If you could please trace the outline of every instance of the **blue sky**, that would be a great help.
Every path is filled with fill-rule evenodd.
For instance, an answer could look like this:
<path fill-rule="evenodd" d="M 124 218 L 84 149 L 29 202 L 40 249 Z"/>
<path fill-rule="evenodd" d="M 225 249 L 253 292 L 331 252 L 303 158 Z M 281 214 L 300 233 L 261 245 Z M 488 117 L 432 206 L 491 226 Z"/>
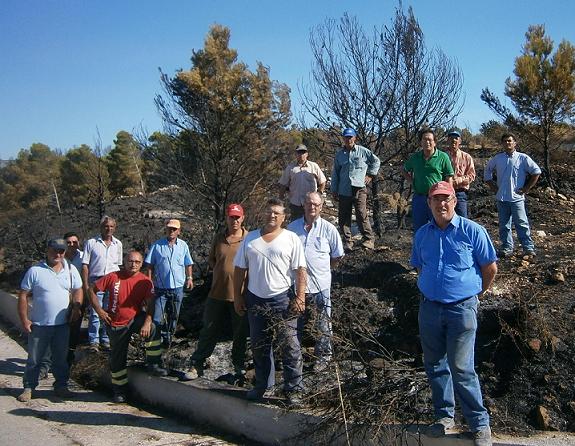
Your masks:
<path fill-rule="evenodd" d="M 299 103 L 297 84 L 307 81 L 311 64 L 311 55 L 308 42 L 310 29 L 330 18 L 340 18 L 344 12 L 357 16 L 363 26 L 370 27 L 390 24 L 397 2 L 384 0 L 349 1 L 325 0 L 290 1 L 206 0 L 123 1 L 95 0 L 0 0 L 0 53 L 3 58 L 0 71 L 0 157 L 4 159 L 15 157 L 20 149 L 38 141 L 64 151 L 84 143 L 93 146 L 98 130 L 104 147 L 111 145 L 118 130 L 132 131 L 141 126 L 151 132 L 163 128 L 153 101 L 160 89 L 158 67 L 170 75 L 180 68 L 189 69 L 192 50 L 202 48 L 205 36 L 211 24 L 218 23 L 231 28 L 231 46 L 238 51 L 239 59 L 254 68 L 257 60 L 270 68 L 272 78 L 291 86 L 294 108 Z M 427 45 L 441 48 L 448 56 L 457 60 L 464 74 L 466 103 L 458 124 L 477 131 L 482 122 L 495 118 L 479 98 L 482 87 L 488 87 L 502 96 L 505 79 L 512 74 L 514 59 L 519 53 L 529 24 L 545 24 L 548 35 L 558 44 L 563 38 L 575 43 L 575 3 L 571 0 L 482 0 L 478 1 L 420 0 L 405 1 L 403 7 L 412 6 L 426 37 Z"/>

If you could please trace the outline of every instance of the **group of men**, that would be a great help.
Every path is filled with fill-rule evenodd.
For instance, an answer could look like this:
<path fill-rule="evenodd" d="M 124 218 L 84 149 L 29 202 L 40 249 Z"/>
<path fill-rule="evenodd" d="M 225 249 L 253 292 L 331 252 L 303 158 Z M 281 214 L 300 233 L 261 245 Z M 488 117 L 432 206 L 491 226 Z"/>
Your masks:
<path fill-rule="evenodd" d="M 335 155 L 330 188 L 338 203 L 340 232 L 321 216 L 327 179 L 317 164 L 309 161 L 305 145 L 296 146 L 297 160 L 286 168 L 279 182 L 281 195 L 288 191 L 292 221 L 285 230 L 286 210 L 282 199 L 268 200 L 263 227 L 248 233 L 243 226 L 244 210 L 238 203 L 227 206 L 225 228 L 215 236 L 208 256 L 214 279 L 204 309 L 203 326 L 189 371 L 180 377 L 185 381 L 202 375 L 205 361 L 212 353 L 222 331 L 225 318 L 231 317 L 233 332 L 232 360 L 236 376 L 245 374 L 246 338 L 249 330 L 255 368 L 255 385 L 247 394 L 248 400 L 261 400 L 275 384 L 274 341 L 282 355 L 285 396 L 290 404 L 299 404 L 303 390 L 302 329 L 306 311 L 316 311 L 317 336 L 314 370 L 325 370 L 331 358 L 331 270 L 347 250 L 352 249 L 351 214 L 354 206 L 363 247 L 373 249 L 374 236 L 367 213 L 367 187 L 378 174 L 380 160 L 368 149 L 356 143 L 357 133 L 350 128 L 343 130 L 343 146 Z M 68 351 L 74 352 L 85 295 L 90 301 L 89 344 L 111 349 L 110 362 L 115 402 L 125 402 L 127 385 L 127 348 L 133 332 L 146 339 L 146 356 L 149 372 L 162 377 L 168 373 L 161 366 L 162 347 L 169 348 L 182 302 L 184 288 L 193 288 L 192 260 L 188 245 L 180 239 L 181 223 L 177 220 L 167 221 L 165 237 L 152 244 L 145 258 L 138 251 L 130 251 L 123 260 L 122 244 L 114 235 L 116 223 L 111 217 L 102 218 L 100 235 L 87 241 L 81 253 L 76 233 L 47 242 L 46 260 L 30 268 L 23 277 L 19 299 L 19 312 L 24 329 L 29 335 L 29 353 L 20 401 L 30 400 L 43 364 L 51 360 L 56 395 L 68 397 Z M 441 436 L 454 425 L 455 394 L 478 445 L 491 444 L 489 418 L 483 403 L 473 355 L 479 299 L 495 278 L 497 254 L 485 228 L 467 218 L 467 195 L 476 175 L 472 156 L 460 150 L 461 136 L 457 130 L 449 132 L 447 153 L 437 149 L 433 130 L 421 131 L 420 149 L 404 163 L 404 175 L 412 183 L 414 195 L 412 203 L 414 235 L 411 263 L 419 272 L 418 284 L 421 294 L 419 321 L 425 368 L 430 382 L 436 419 L 428 433 Z M 483 178 L 496 193 L 501 244 L 499 257 L 512 254 L 511 220 L 515 225 L 525 254 L 536 255 L 525 210 L 525 194 L 533 187 L 542 171 L 529 156 L 516 151 L 515 136 L 507 134 L 502 136 L 504 151 L 488 161 Z M 27 305 L 31 294 L 35 299 L 29 315 Z M 145 262 L 147 275 L 139 272 Z"/>

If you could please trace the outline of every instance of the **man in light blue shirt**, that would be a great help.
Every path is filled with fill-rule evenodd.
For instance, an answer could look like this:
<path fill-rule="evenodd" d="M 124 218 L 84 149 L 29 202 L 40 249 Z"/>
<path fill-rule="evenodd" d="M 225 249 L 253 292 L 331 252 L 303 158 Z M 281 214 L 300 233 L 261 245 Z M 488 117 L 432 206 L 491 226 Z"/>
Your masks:
<path fill-rule="evenodd" d="M 148 276 L 153 280 L 156 298 L 155 302 L 154 323 L 160 327 L 164 347 L 169 347 L 172 336 L 175 330 L 183 298 L 184 285 L 187 289 L 193 289 L 192 267 L 193 263 L 189 248 L 186 242 L 178 238 L 181 231 L 181 224 L 179 220 L 171 219 L 166 224 L 166 237 L 159 240 L 152 244 L 145 258 Z"/>
<path fill-rule="evenodd" d="M 369 249 L 373 249 L 375 236 L 371 227 L 367 211 L 367 187 L 378 173 L 380 165 L 380 159 L 368 149 L 360 145 L 355 144 L 357 134 L 353 128 L 345 128 L 342 133 L 344 142 L 343 146 L 335 155 L 331 180 L 331 191 L 334 197 L 339 203 L 338 216 L 340 229 L 342 233 L 345 250 L 350 251 L 353 247 L 351 227 L 352 207 L 354 207 L 359 230 L 363 237 L 362 246 Z"/>
<path fill-rule="evenodd" d="M 65 260 L 64 256 L 67 246 L 63 239 L 52 239 L 47 243 L 46 260 L 31 267 L 25 274 L 21 283 L 18 302 L 18 311 L 24 332 L 28 335 L 28 357 L 23 379 L 24 391 L 17 397 L 20 402 L 28 402 L 33 396 L 33 390 L 37 387 L 41 363 L 48 350 L 51 349 L 52 369 L 55 378 L 54 387 L 57 396 L 67 398 L 74 396 L 68 389 L 69 370 L 67 360 L 69 333 L 68 322 L 79 318 L 83 298 L 82 291 L 82 280 L 76 268 Z M 29 312 L 28 305 L 33 294 L 32 306 Z"/>
<path fill-rule="evenodd" d="M 483 404 L 479 380 L 474 368 L 474 348 L 477 325 L 477 310 L 480 296 L 489 288 L 497 271 L 495 250 L 486 230 L 482 226 L 455 213 L 457 201 L 453 187 L 450 183 L 443 181 L 432 186 L 428 195 L 428 203 L 434 218 L 415 233 L 410 263 L 419 271 L 418 286 L 422 294 L 419 310 L 419 330 L 424 359 L 424 365 L 431 389 L 435 421 L 426 431 L 429 436 L 437 437 L 445 435 L 446 431 L 454 426 L 455 395 L 457 395 L 463 414 L 474 437 L 474 445 L 492 445 L 488 414 Z"/>
<path fill-rule="evenodd" d="M 321 194 L 315 192 L 311 192 L 306 195 L 304 206 L 304 217 L 290 223 L 287 229 L 298 235 L 304 247 L 308 277 L 306 293 L 306 311 L 304 316 L 300 317 L 298 333 L 301 336 L 306 320 L 312 311 L 317 312 L 316 327 L 319 337 L 315 346 L 315 361 L 314 370 L 321 371 L 325 369 L 332 355 L 331 336 L 331 301 L 330 297 L 331 281 L 331 270 L 338 262 L 344 254 L 343 245 L 341 238 L 335 226 L 320 217 L 323 201 Z"/>
<path fill-rule="evenodd" d="M 541 173 L 541 169 L 528 155 L 516 151 L 516 140 L 513 134 L 508 133 L 502 136 L 501 141 L 505 150 L 489 160 L 484 172 L 484 179 L 492 191 L 496 192 L 497 206 L 498 210 L 500 247 L 498 253 L 501 258 L 513 254 L 513 239 L 511 229 L 511 223 L 513 222 L 520 242 L 526 255 L 535 255 L 535 247 L 531 236 L 529 223 L 525 207 L 525 196 L 536 183 Z"/>

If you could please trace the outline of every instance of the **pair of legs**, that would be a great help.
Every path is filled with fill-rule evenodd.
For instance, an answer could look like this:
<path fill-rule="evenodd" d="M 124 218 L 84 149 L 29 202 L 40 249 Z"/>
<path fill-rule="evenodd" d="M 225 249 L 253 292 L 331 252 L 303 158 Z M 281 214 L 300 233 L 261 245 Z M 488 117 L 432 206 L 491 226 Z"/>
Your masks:
<path fill-rule="evenodd" d="M 468 192 L 464 191 L 460 190 L 462 191 L 456 191 L 455 195 L 457 200 L 457 203 L 455 207 L 455 212 L 460 216 L 466 218 L 468 218 Z"/>
<path fill-rule="evenodd" d="M 512 202 L 502 201 L 497 201 L 499 225 L 500 251 L 510 254 L 513 250 L 513 240 L 511 228 L 512 221 L 514 223 L 518 238 L 522 246 L 524 251 L 534 251 L 535 249 L 533 241 L 531 237 L 530 228 L 525 207 L 525 200 Z"/>
<path fill-rule="evenodd" d="M 340 230 L 343 236 L 344 245 L 348 246 L 352 244 L 352 234 L 351 230 L 352 214 L 352 208 L 354 208 L 358 227 L 362 235 L 364 240 L 374 240 L 374 234 L 369 219 L 367 209 L 367 187 L 352 187 L 352 197 L 339 195 L 338 217 Z"/>
<path fill-rule="evenodd" d="M 225 322 L 231 318 L 233 332 L 232 361 L 236 373 L 243 371 L 245 367 L 246 347 L 248 331 L 248 324 L 246 316 L 239 316 L 234 309 L 234 303 L 230 301 L 208 298 L 205 303 L 203 317 L 203 325 L 200 334 L 196 351 L 191 355 L 191 362 L 199 368 L 203 365 L 205 361 L 213 352 L 216 345 L 220 338 Z"/>
<path fill-rule="evenodd" d="M 90 345 L 97 345 L 101 344 L 105 345 L 110 343 L 104 324 L 102 324 L 98 315 L 92 306 L 89 310 L 89 317 L 88 336 Z M 97 296 L 100 306 L 105 309 L 108 305 L 108 292 L 97 292 Z"/>
<path fill-rule="evenodd" d="M 412 200 L 412 224 L 414 234 L 421 227 L 433 218 L 432 214 L 427 202 L 427 195 L 419 194 L 414 194 Z"/>
<path fill-rule="evenodd" d="M 420 338 L 424 356 L 424 365 L 431 388 L 435 419 L 454 418 L 456 395 L 464 416 L 472 433 L 489 427 L 489 416 L 483 404 L 479 380 L 474 368 L 474 349 L 477 326 L 477 316 L 478 298 L 474 296 L 461 302 L 452 304 L 441 304 L 424 299 L 420 301 L 419 316 Z"/>
<path fill-rule="evenodd" d="M 298 318 L 292 314 L 288 309 L 290 301 L 287 291 L 278 296 L 266 299 L 257 296 L 247 290 L 246 299 L 250 336 L 255 367 L 255 376 L 256 380 L 254 389 L 263 392 L 275 385 L 275 370 L 273 350 L 274 339 L 281 353 L 283 365 L 284 391 L 288 393 L 303 390 L 302 380 L 303 362 L 299 339 L 297 333 L 297 326 Z"/>
<path fill-rule="evenodd" d="M 155 290 L 156 297 L 155 301 L 154 322 L 160 332 L 161 338 L 165 345 L 169 345 L 175 332 L 181 306 L 183 299 L 183 287 L 172 289 L 162 289 L 160 288 Z"/>
<path fill-rule="evenodd" d="M 68 324 L 62 324 L 53 326 L 46 326 L 32 325 L 32 331 L 28 336 L 28 355 L 23 380 L 23 384 L 24 388 L 35 389 L 38 384 L 40 369 L 47 352 L 51 352 L 51 364 L 52 372 L 55 378 L 54 388 L 64 388 L 68 386 L 69 372 L 69 368 L 67 360 L 68 347 L 69 343 L 69 328 Z"/>
<path fill-rule="evenodd" d="M 313 335 L 316 340 L 314 354 L 316 361 L 321 362 L 326 362 L 330 360 L 332 355 L 332 348 L 331 341 L 332 333 L 330 288 L 316 293 L 310 293 L 306 294 L 306 306 L 305 313 L 298 320 L 298 336 L 300 336 L 300 343 L 304 331 L 304 327 L 309 320 L 313 320 Z"/>
<path fill-rule="evenodd" d="M 108 332 L 111 345 L 110 362 L 111 379 L 114 392 L 124 394 L 126 391 L 128 382 L 127 367 L 127 355 L 130 341 L 133 334 L 139 333 L 146 319 L 146 313 L 140 312 L 136 316 L 128 325 L 119 327 L 108 327 Z M 159 332 L 153 323 L 150 336 L 146 343 L 146 361 L 148 365 L 155 364 L 159 365 L 161 361 L 161 342 L 159 338 Z"/>

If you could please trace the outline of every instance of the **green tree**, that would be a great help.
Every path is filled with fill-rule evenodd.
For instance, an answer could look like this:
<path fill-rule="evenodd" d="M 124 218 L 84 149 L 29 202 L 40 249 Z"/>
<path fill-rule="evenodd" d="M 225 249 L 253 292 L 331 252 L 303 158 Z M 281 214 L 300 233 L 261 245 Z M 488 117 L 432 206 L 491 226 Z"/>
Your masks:
<path fill-rule="evenodd" d="M 215 222 L 223 220 L 225 205 L 232 201 L 242 202 L 278 180 L 271 174 L 285 143 L 285 129 L 291 118 L 288 86 L 271 81 L 268 69 L 259 63 L 253 72 L 243 63 L 237 61 L 237 52 L 229 47 L 230 30 L 220 25 L 213 25 L 206 38 L 204 48 L 192 53 L 192 67 L 189 71 L 180 70 L 172 78 L 161 72 L 161 80 L 166 94 L 156 96 L 156 104 L 167 128 L 175 143 L 169 151 L 157 150 L 156 157 L 164 169 L 166 176 L 176 179 L 179 184 L 194 192 L 194 196 L 204 200 L 213 207 Z"/>
<path fill-rule="evenodd" d="M 544 160 L 544 174 L 550 185 L 554 184 L 550 161 L 550 151 L 560 145 L 565 136 L 565 123 L 575 118 L 575 48 L 570 42 L 563 40 L 553 54 L 554 43 L 551 38 L 545 34 L 545 25 L 533 25 L 528 28 L 521 55 L 515 59 L 514 78 L 508 78 L 505 83 L 505 94 L 512 102 L 517 113 L 514 113 L 502 104 L 494 94 L 486 88 L 482 92 L 481 98 L 509 127 L 528 134 L 543 148 Z"/>
<path fill-rule="evenodd" d="M 59 167 L 62 157 L 59 153 L 53 151 L 46 145 L 39 143 L 35 143 L 27 150 L 22 149 L 15 160 L 11 161 L 7 166 L 0 170 L 0 210 L 4 213 L 36 208 L 50 203 L 54 198 L 54 191 L 59 190 L 60 182 Z"/>
<path fill-rule="evenodd" d="M 144 193 L 145 189 L 141 172 L 143 162 L 140 157 L 140 150 L 138 144 L 131 134 L 125 131 L 119 131 L 114 142 L 115 146 L 107 155 L 107 159 L 109 178 L 109 191 L 113 196 L 130 195 L 140 192 Z"/>
<path fill-rule="evenodd" d="M 66 199 L 76 206 L 90 204 L 98 204 L 109 201 L 109 194 L 108 189 L 109 177 L 107 169 L 101 156 L 98 156 L 88 145 L 80 145 L 82 146 L 69 150 L 65 155 L 61 167 L 62 189 L 65 193 Z"/>

